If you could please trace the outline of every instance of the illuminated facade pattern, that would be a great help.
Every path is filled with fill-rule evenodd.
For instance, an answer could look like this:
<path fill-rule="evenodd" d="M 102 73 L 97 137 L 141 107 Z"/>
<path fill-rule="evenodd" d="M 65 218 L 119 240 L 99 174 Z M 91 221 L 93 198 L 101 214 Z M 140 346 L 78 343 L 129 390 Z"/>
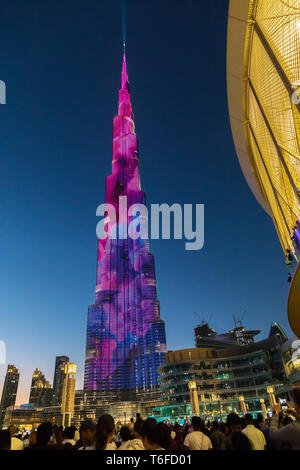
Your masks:
<path fill-rule="evenodd" d="M 284 251 L 290 249 L 299 259 L 300 237 L 299 227 L 300 207 L 300 90 L 300 0 L 231 0 L 229 15 L 228 56 L 228 80 L 229 102 L 232 129 L 236 148 L 243 171 L 253 191 L 272 218 Z M 237 34 L 245 39 L 245 47 L 242 55 L 235 45 Z M 235 79 L 240 75 L 241 85 L 235 84 Z M 238 112 L 237 100 L 240 100 L 241 113 Z M 242 87 L 242 91 L 237 98 L 238 86 Z M 255 184 L 260 194 L 256 194 Z M 248 8 L 248 16 L 244 16 Z M 246 142 L 242 143 L 242 137 Z"/>
<path fill-rule="evenodd" d="M 113 151 L 112 174 L 106 178 L 106 203 L 114 205 L 116 212 L 116 225 L 106 225 L 106 230 L 114 230 L 117 235 L 115 239 L 109 238 L 98 241 L 96 295 L 95 305 L 89 307 L 88 315 L 84 390 L 125 390 L 124 397 L 132 398 L 137 390 L 152 390 L 158 383 L 157 368 L 164 363 L 166 349 L 165 330 L 164 322 L 160 319 L 159 304 L 157 298 L 154 259 L 148 248 L 148 240 L 125 238 L 128 225 L 132 220 L 125 211 L 119 208 L 119 196 L 127 196 L 127 206 L 139 203 L 145 204 L 145 193 L 141 190 L 139 164 L 138 145 L 131 105 L 125 53 L 123 56 L 122 86 L 119 92 L 119 104 L 118 113 L 113 122 Z"/>

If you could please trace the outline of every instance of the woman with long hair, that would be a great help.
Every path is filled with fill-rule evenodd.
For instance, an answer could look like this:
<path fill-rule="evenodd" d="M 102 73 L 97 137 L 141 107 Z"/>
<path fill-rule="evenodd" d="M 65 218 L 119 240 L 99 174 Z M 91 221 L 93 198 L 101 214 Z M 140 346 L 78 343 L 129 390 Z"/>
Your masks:
<path fill-rule="evenodd" d="M 115 450 L 118 448 L 113 440 L 115 433 L 115 425 L 114 418 L 110 415 L 104 415 L 99 418 L 97 428 L 96 437 L 95 450 Z"/>

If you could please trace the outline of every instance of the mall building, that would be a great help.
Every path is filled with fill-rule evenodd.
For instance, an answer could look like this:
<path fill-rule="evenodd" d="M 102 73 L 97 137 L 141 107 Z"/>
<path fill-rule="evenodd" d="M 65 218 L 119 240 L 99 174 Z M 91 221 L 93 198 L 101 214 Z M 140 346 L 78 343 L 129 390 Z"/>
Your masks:
<path fill-rule="evenodd" d="M 196 383 L 199 405 L 200 417 L 211 419 L 225 419 L 228 414 L 232 412 L 242 413 L 246 410 L 255 416 L 259 413 L 270 412 L 272 399 L 290 400 L 291 384 L 300 378 L 300 349 L 297 349 L 297 340 L 289 340 L 278 324 L 274 323 L 271 327 L 269 335 L 266 339 L 255 342 L 254 337 L 259 334 L 259 330 L 250 331 L 245 329 L 240 322 L 236 322 L 235 328 L 224 334 L 219 334 L 205 323 L 195 328 L 195 348 L 185 349 L 167 352 L 165 365 L 159 369 L 160 373 L 162 406 L 156 408 L 154 414 L 163 419 L 187 419 L 194 414 L 191 405 L 189 383 Z"/>

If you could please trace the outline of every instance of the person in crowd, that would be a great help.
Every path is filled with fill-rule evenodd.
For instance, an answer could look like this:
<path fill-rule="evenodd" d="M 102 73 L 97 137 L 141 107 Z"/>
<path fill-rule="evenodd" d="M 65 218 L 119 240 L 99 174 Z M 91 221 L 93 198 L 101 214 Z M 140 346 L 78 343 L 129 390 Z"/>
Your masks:
<path fill-rule="evenodd" d="M 90 419 L 86 419 L 86 420 L 82 422 L 79 429 L 79 433 L 80 437 L 75 444 L 73 449 L 76 450 L 80 449 L 80 448 L 84 449 L 92 445 L 95 439 L 96 431 L 96 425 L 94 421 Z"/>
<path fill-rule="evenodd" d="M 25 451 L 38 450 L 57 450 L 57 446 L 53 444 L 53 430 L 52 423 L 48 422 L 43 422 L 38 426 L 36 434 L 36 443 L 28 446 L 28 447 L 24 449 Z"/>
<path fill-rule="evenodd" d="M 232 434 L 232 441 L 231 439 L 232 445 L 232 450 L 243 451 L 251 451 L 252 449 L 251 444 L 249 440 L 246 435 L 242 432 L 237 432 Z"/>
<path fill-rule="evenodd" d="M 242 422 L 240 417 L 236 413 L 232 413 L 227 416 L 227 425 L 229 430 L 229 434 L 225 438 L 222 444 L 222 450 L 251 450 L 251 445 L 246 435 L 242 433 Z M 238 436 L 235 435 L 238 434 Z"/>
<path fill-rule="evenodd" d="M 213 421 L 212 423 L 212 427 L 211 431 L 210 438 L 213 448 L 213 450 L 222 450 L 222 445 L 225 438 L 224 433 L 220 431 L 220 427 L 218 421 Z"/>
<path fill-rule="evenodd" d="M 143 443 L 145 450 L 166 450 L 170 448 L 171 444 L 170 428 L 166 424 L 161 422 L 158 424 L 154 418 L 148 418 L 145 422 L 142 428 L 142 435 Z"/>
<path fill-rule="evenodd" d="M 11 439 L 11 450 L 23 450 L 24 446 L 22 441 L 20 438 L 16 437 L 15 436 L 16 428 L 14 425 L 10 425 L 8 428 L 9 433 L 10 431 Z"/>
<path fill-rule="evenodd" d="M 69 448 L 74 446 L 76 442 L 74 438 L 75 438 L 75 430 L 73 426 L 69 426 L 71 427 L 66 427 L 62 434 L 63 436 L 62 446 L 66 446 L 65 449 L 69 449 Z M 68 446 L 65 445 L 68 444 Z"/>
<path fill-rule="evenodd" d="M 183 445 L 184 439 L 183 434 L 183 430 L 182 426 L 178 425 L 180 424 L 176 422 L 174 426 L 174 430 L 176 434 L 176 437 L 175 437 L 177 444 L 177 450 L 183 450 Z"/>
<path fill-rule="evenodd" d="M 0 433 L 0 451 L 5 450 L 11 450 L 11 435 L 9 431 L 10 430 L 1 430 Z"/>
<path fill-rule="evenodd" d="M 129 423 L 127 423 L 127 426 L 130 431 L 130 434 L 132 438 L 134 435 L 134 420 L 135 419 L 131 418 Z"/>
<path fill-rule="evenodd" d="M 196 416 L 192 418 L 192 422 L 193 432 L 189 433 L 185 438 L 184 443 L 184 448 L 188 450 L 212 450 L 212 444 L 210 438 L 202 432 L 203 428 L 203 422 L 200 418 Z"/>
<path fill-rule="evenodd" d="M 142 429 L 144 422 L 143 420 L 139 419 L 134 423 L 134 438 L 130 440 L 128 446 L 127 450 L 145 450 L 142 439 Z M 122 445 L 118 450 L 123 450 L 125 449 L 121 449 Z"/>
<path fill-rule="evenodd" d="M 294 409 L 289 409 L 286 413 L 286 415 L 292 415 L 295 420 L 291 423 L 279 428 L 279 415 L 281 411 L 281 406 L 280 401 L 274 406 L 272 420 L 271 420 L 269 436 L 272 441 L 278 441 L 284 443 L 289 443 L 293 450 L 300 450 L 300 387 L 294 387 L 292 390 L 292 397 L 294 405 Z"/>
<path fill-rule="evenodd" d="M 37 434 L 35 429 L 32 429 L 29 435 L 29 441 L 28 446 L 31 446 L 36 444 L 36 434 Z"/>
<path fill-rule="evenodd" d="M 250 442 L 252 450 L 265 450 L 266 446 L 266 440 L 264 434 L 258 429 L 254 426 L 254 422 L 253 417 L 251 414 L 246 414 L 245 417 L 245 422 L 246 426 L 245 427 L 242 431 L 247 437 Z"/>
<path fill-rule="evenodd" d="M 122 428 L 121 426 L 120 432 L 121 444 L 118 450 L 130 450 L 130 446 L 131 440 L 130 441 L 131 434 L 130 430 L 128 426 L 123 426 Z"/>
<path fill-rule="evenodd" d="M 115 433 L 115 425 L 114 418 L 110 415 L 102 415 L 98 421 L 96 435 L 95 444 L 86 448 L 86 450 L 116 450 L 117 447 L 114 441 Z"/>
<path fill-rule="evenodd" d="M 61 428 L 60 426 L 54 425 L 53 428 L 53 445 L 54 443 L 57 447 L 57 449 L 61 449 L 63 446 L 62 442 L 64 438 L 63 435 Z"/>

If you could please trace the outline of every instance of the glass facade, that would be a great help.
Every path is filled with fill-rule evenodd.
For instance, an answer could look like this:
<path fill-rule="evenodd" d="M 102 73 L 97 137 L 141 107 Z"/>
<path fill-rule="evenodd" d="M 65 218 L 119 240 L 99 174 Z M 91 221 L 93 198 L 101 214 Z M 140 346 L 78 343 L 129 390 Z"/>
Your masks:
<path fill-rule="evenodd" d="M 222 417 L 231 412 L 241 412 L 241 407 L 239 397 L 243 396 L 249 412 L 255 413 L 262 412 L 260 399 L 264 399 L 267 407 L 269 406 L 269 399 L 266 387 L 272 385 L 277 394 L 283 389 L 287 382 L 281 354 L 281 340 L 277 337 L 271 337 L 265 340 L 252 344 L 229 349 L 207 348 L 195 348 L 168 352 L 165 365 L 160 369 L 161 375 L 161 399 L 164 405 L 157 410 L 165 417 L 181 417 L 191 415 L 190 396 L 188 383 L 191 381 L 196 382 L 200 409 L 200 414 L 204 417 Z"/>
<path fill-rule="evenodd" d="M 134 239 L 127 236 L 128 228 L 134 220 L 119 202 L 127 197 L 127 208 L 134 204 L 145 204 L 145 193 L 141 190 L 139 165 L 138 144 L 131 105 L 127 72 L 126 59 L 124 54 L 122 78 L 122 86 L 119 92 L 119 103 L 118 114 L 113 121 L 113 151 L 112 174 L 106 178 L 106 195 L 105 202 L 115 207 L 116 221 L 107 220 L 105 227 L 107 238 L 99 239 L 98 246 L 96 293 L 95 304 L 89 307 L 88 315 L 85 371 L 84 390 L 124 390 L 123 399 L 132 398 L 137 390 L 150 390 L 156 387 L 158 383 L 157 368 L 164 363 L 166 350 L 165 328 L 164 323 L 160 318 L 159 305 L 157 298 L 154 259 L 153 255 L 149 253 L 148 240 L 142 238 Z"/>

